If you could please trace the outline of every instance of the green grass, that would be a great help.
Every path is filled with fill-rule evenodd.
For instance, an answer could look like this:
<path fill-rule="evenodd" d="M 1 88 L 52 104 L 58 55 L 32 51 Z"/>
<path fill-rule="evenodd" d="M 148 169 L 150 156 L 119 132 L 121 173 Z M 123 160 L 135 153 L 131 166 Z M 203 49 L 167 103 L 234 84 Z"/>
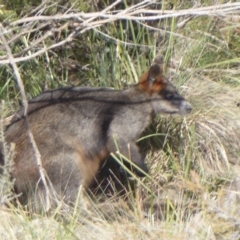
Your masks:
<path fill-rule="evenodd" d="M 192 18 L 182 29 L 176 26 L 183 18 L 174 18 L 152 23 L 153 30 L 135 21 L 122 20 L 105 24 L 100 27 L 87 31 L 62 47 L 53 50 L 29 61 L 18 64 L 28 98 L 38 95 L 45 88 L 54 88 L 71 85 L 105 86 L 120 89 L 137 82 L 139 76 L 148 68 L 155 56 L 160 53 L 164 55 L 166 75 L 171 77 L 173 82 L 193 106 L 193 111 L 188 117 L 161 116 L 156 118 L 154 122 L 139 141 L 139 145 L 146 154 L 147 163 L 150 167 L 150 177 L 136 182 L 136 198 L 130 192 L 125 201 L 117 196 L 109 198 L 103 196 L 104 202 L 93 199 L 80 199 L 83 203 L 81 207 L 63 209 L 59 208 L 51 213 L 33 214 L 21 206 L 1 207 L 0 233 L 1 239 L 182 239 L 239 239 L 239 163 L 240 109 L 237 105 L 240 101 L 240 74 L 239 70 L 240 44 L 239 24 L 226 15 L 220 18 L 205 16 Z M 1 115 L 5 117 L 12 114 L 20 105 L 21 99 L 12 68 L 7 65 L 0 65 L 0 98 L 5 100 L 5 107 Z M 28 33 L 11 46 L 13 53 L 18 53 L 33 41 L 34 37 Z M 163 8 L 168 9 L 173 5 L 177 9 L 191 8 L 190 4 L 183 1 L 163 1 Z M 91 5 L 84 5 L 83 1 L 78 1 L 74 6 L 79 12 L 83 9 L 91 11 Z M 43 42 L 39 47 L 43 47 L 53 43 L 55 38 Z M 62 40 L 69 34 L 66 29 L 59 36 Z M 9 181 L 8 176 L 1 181 L 1 187 Z M 16 19 L 14 9 L 3 10 L 4 15 L 10 10 Z M 35 36 L 42 36 L 45 32 L 38 30 Z M 202 4 L 211 5 L 213 1 L 201 1 Z M 0 56 L 5 55 L 4 49 L 0 49 Z M 10 193 L 2 192 L 2 196 Z M 12 39 L 10 33 L 7 39 Z M 102 2 L 104 6 L 109 4 Z M 22 31 L 16 28 L 16 32 Z"/>

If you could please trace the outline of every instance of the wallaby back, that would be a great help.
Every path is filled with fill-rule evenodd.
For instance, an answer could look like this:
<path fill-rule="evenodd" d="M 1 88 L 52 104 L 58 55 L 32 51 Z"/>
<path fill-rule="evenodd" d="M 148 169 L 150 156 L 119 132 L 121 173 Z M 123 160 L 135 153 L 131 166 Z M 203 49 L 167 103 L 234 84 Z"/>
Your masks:
<path fill-rule="evenodd" d="M 32 132 L 41 155 L 43 166 L 56 191 L 67 203 L 75 202 L 80 185 L 88 188 L 94 179 L 102 162 L 112 153 L 119 154 L 119 152 L 127 157 L 143 171 L 132 168 L 139 176 L 144 176 L 143 172 L 149 171 L 135 143 L 139 137 L 151 122 L 154 114 L 161 113 L 168 113 L 185 114 L 191 111 L 191 106 L 178 92 L 168 79 L 163 76 L 161 58 L 156 58 L 152 66 L 140 79 L 139 83 L 125 90 L 116 90 L 105 88 L 84 88 L 80 87 L 62 88 L 45 92 L 29 101 L 28 118 Z M 15 188 L 18 193 L 23 193 L 22 202 L 27 203 L 31 201 L 38 201 L 35 196 L 44 192 L 36 161 L 35 154 L 27 133 L 26 122 L 23 109 L 16 113 L 11 123 L 6 129 L 5 136 L 7 143 L 15 142 L 15 154 L 12 175 L 15 180 Z"/>

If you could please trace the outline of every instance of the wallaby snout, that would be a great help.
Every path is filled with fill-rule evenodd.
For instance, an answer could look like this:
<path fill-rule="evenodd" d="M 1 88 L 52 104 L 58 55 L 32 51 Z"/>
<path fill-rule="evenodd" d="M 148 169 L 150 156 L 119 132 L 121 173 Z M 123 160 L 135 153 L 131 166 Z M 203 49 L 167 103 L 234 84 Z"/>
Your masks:
<path fill-rule="evenodd" d="M 180 108 L 179 114 L 181 115 L 185 115 L 190 113 L 192 111 L 192 107 L 190 103 L 185 100 L 185 101 L 182 102 Z"/>

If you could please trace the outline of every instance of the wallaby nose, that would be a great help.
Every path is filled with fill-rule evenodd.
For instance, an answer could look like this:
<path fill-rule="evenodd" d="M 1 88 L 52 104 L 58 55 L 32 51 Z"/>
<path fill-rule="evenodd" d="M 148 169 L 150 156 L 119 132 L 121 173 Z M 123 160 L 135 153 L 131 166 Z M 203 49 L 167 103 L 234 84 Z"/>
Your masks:
<path fill-rule="evenodd" d="M 188 114 L 192 111 L 192 107 L 190 103 L 189 103 L 185 100 L 184 100 L 181 105 L 179 113 L 180 115 L 184 115 Z"/>
<path fill-rule="evenodd" d="M 192 110 L 192 107 L 189 103 L 186 107 L 187 114 L 188 112 L 189 114 Z"/>

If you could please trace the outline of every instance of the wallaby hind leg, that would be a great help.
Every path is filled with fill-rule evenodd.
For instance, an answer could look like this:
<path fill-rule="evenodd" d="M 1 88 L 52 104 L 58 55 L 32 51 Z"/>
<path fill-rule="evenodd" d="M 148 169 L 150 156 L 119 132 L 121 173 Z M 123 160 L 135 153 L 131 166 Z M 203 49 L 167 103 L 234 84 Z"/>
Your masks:
<path fill-rule="evenodd" d="M 123 155 L 134 163 L 137 167 L 141 169 L 142 170 L 140 170 L 133 166 L 129 166 L 131 165 L 127 163 L 123 163 L 130 168 L 132 168 L 137 175 L 141 177 L 143 177 L 146 175 L 143 173 L 148 173 L 149 170 L 148 169 L 147 165 L 145 164 L 143 156 L 140 154 L 139 149 L 135 143 L 131 142 L 129 143 L 122 139 L 118 139 L 115 141 L 111 141 L 108 145 L 108 150 L 116 154 L 117 153 L 118 157 L 121 153 Z"/>
<path fill-rule="evenodd" d="M 46 167 L 50 178 L 53 182 L 54 187 L 60 192 L 65 202 L 69 203 L 73 203 L 76 201 L 77 195 L 82 185 L 83 190 L 88 188 L 88 187 L 94 179 L 95 175 L 96 175 L 99 168 L 99 163 L 98 159 L 88 159 L 81 153 L 72 149 L 65 152 L 64 156 L 61 161 L 59 156 L 57 161 L 57 166 L 52 165 L 52 168 Z"/>
<path fill-rule="evenodd" d="M 54 198 L 62 199 L 68 204 L 74 204 L 77 198 L 80 187 L 87 188 L 88 186 L 94 178 L 98 170 L 99 166 L 98 162 L 91 160 L 86 159 L 78 152 L 74 149 L 69 147 L 64 147 L 64 153 L 60 152 L 51 156 L 44 156 L 43 167 L 46 173 L 46 179 L 49 179 L 51 182 L 47 181 L 49 186 L 51 202 L 55 202 Z M 19 179 L 22 175 L 26 176 L 21 181 L 16 183 L 16 193 L 23 193 L 20 201 L 25 204 L 29 203 L 33 206 L 35 201 L 37 209 L 45 200 L 46 189 L 42 182 L 37 168 L 36 171 L 36 176 L 34 176 L 35 181 L 31 181 L 33 177 L 31 173 L 30 169 L 25 169 L 18 167 L 18 171 L 15 173 L 14 178 Z"/>

